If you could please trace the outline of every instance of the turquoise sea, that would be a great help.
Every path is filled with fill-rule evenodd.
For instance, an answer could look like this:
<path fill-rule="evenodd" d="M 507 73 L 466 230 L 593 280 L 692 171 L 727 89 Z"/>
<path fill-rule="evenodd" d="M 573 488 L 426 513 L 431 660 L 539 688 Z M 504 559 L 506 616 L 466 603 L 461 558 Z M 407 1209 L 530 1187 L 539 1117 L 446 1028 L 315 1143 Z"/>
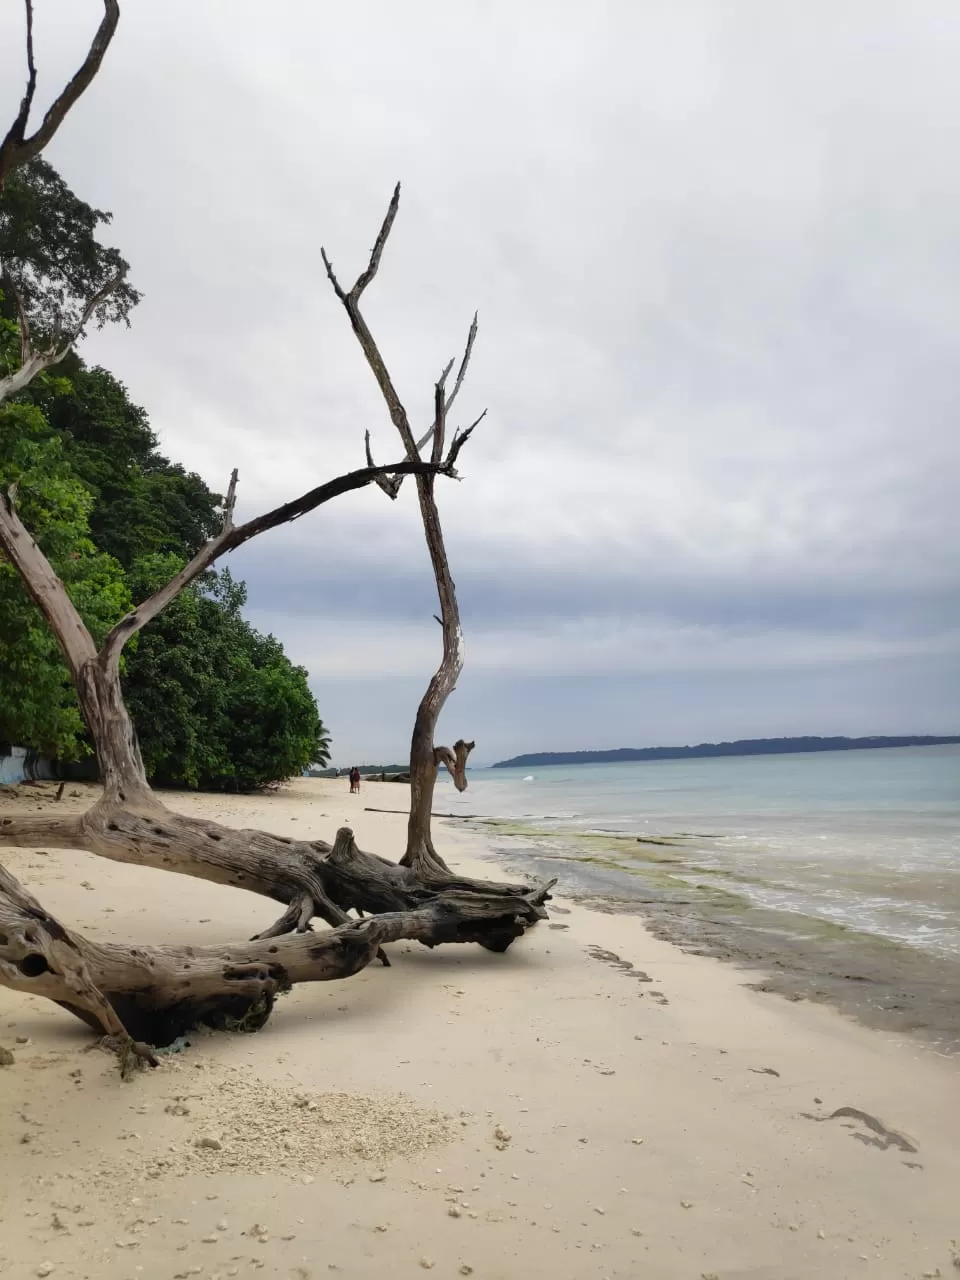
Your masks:
<path fill-rule="evenodd" d="M 496 847 L 555 861 L 560 874 L 602 868 L 608 884 L 644 877 L 663 891 L 713 888 L 775 911 L 797 913 L 898 942 L 944 958 L 960 958 L 960 746 L 950 746 L 515 769 L 471 770 L 468 791 L 459 795 L 450 784 L 437 788 L 436 810 L 481 818 Z"/>

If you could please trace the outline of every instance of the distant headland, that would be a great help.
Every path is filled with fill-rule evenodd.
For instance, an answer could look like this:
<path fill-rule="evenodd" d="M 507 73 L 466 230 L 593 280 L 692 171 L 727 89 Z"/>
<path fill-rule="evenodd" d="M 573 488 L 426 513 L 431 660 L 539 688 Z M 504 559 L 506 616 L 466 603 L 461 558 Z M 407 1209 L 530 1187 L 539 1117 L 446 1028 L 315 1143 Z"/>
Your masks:
<path fill-rule="evenodd" d="M 530 753 L 495 763 L 493 768 L 612 763 L 656 760 L 855 750 L 960 744 L 960 736 L 876 736 L 856 738 L 807 736 L 764 739 L 751 739 L 677 747 L 627 748 L 587 751 Z"/>

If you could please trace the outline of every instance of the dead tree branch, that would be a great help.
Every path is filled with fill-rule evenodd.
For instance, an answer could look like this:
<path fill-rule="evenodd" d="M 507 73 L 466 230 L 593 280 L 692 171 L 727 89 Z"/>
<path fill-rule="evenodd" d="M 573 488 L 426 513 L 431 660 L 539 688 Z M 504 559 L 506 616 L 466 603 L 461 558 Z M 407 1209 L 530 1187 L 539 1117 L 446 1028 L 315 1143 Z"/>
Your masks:
<path fill-rule="evenodd" d="M 126 267 L 106 282 L 86 303 L 78 321 L 65 332 L 59 323 L 55 325 L 49 339 L 40 346 L 35 344 L 20 291 L 12 277 L 6 272 L 3 277 L 3 290 L 12 292 L 17 302 L 20 334 L 20 366 L 10 374 L 0 377 L 0 404 L 23 391 L 38 374 L 62 361 L 84 334 L 87 324 L 104 301 L 119 288 L 125 279 L 126 271 Z"/>
<path fill-rule="evenodd" d="M 205 544 L 174 578 L 120 621 L 106 638 L 102 651 L 105 660 L 115 665 L 127 640 L 161 612 L 187 585 L 194 581 L 220 557 L 262 533 L 297 519 L 339 496 L 364 487 L 387 476 L 419 473 L 440 474 L 456 479 L 455 461 L 460 449 L 450 449 L 450 460 L 442 460 L 438 463 L 407 460 L 386 466 L 369 466 L 337 477 L 289 502 L 239 525 L 233 523 L 237 478 L 237 470 L 232 473 L 224 508 L 224 520 L 220 533 Z"/>
<path fill-rule="evenodd" d="M 34 57 L 32 0 L 25 0 L 26 28 L 27 85 L 15 119 L 0 145 L 0 192 L 8 175 L 17 167 L 38 156 L 51 141 L 68 113 L 96 76 L 119 22 L 120 12 L 118 0 L 104 0 L 104 15 L 82 65 L 47 110 L 40 125 L 32 135 L 26 135 L 37 84 L 37 71 Z"/>
<path fill-rule="evenodd" d="M 432 475 L 419 474 L 416 481 L 422 521 L 438 593 L 443 641 L 443 657 L 418 708 L 411 744 L 411 805 L 407 848 L 402 862 L 425 877 L 450 875 L 449 869 L 434 847 L 431 832 L 432 796 L 440 763 L 449 766 L 459 790 L 466 787 L 466 758 L 473 745 L 460 740 L 453 749 L 434 747 L 436 725 L 443 706 L 454 688 L 463 666 L 464 650 L 458 603 L 444 543 Z M 421 459 L 420 449 L 430 440 L 432 462 L 444 456 L 447 415 L 460 392 L 467 372 L 477 333 L 477 316 L 473 319 L 454 384 L 448 395 L 445 385 L 454 363 L 451 359 L 434 386 L 434 422 L 420 442 L 415 438 L 405 409 L 376 342 L 361 311 L 359 302 L 376 275 L 399 208 L 400 188 L 397 184 L 366 267 L 349 291 L 343 288 L 324 249 L 321 254 L 328 278 L 347 315 L 409 459 Z M 457 457 L 484 414 L 464 431 L 455 433 L 449 452 Z M 395 499 L 400 486 L 400 476 L 381 486 Z M 367 437 L 367 461 L 372 464 L 369 433 Z"/>
<path fill-rule="evenodd" d="M 471 355 L 478 328 L 478 315 L 475 313 L 471 324 L 465 349 L 453 389 L 446 398 L 444 406 L 444 418 L 448 415 L 462 386 Z M 377 485 L 394 501 L 398 495 L 403 481 L 403 475 L 380 478 Z M 436 412 L 435 418 L 428 429 L 416 443 L 416 453 L 419 458 L 422 450 L 436 435 Z M 485 409 L 467 431 L 459 434 L 460 443 L 456 450 L 457 455 L 472 432 L 486 414 Z M 368 466 L 374 466 L 371 448 L 371 439 L 369 430 L 365 433 L 366 455 Z M 441 383 L 445 381 L 455 361 L 451 360 L 441 376 Z"/>

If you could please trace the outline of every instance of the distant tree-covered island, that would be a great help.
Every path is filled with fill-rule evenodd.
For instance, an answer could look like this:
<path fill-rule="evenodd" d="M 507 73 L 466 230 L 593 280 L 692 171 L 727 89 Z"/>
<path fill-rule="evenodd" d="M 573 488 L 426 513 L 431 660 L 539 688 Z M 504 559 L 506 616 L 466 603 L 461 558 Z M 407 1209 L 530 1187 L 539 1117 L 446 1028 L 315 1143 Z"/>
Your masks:
<path fill-rule="evenodd" d="M 960 744 L 960 736 L 876 736 L 856 738 L 808 736 L 742 740 L 675 747 L 627 748 L 587 751 L 529 753 L 496 763 L 491 767 L 498 768 L 631 762 L 654 760 L 778 754 Z"/>

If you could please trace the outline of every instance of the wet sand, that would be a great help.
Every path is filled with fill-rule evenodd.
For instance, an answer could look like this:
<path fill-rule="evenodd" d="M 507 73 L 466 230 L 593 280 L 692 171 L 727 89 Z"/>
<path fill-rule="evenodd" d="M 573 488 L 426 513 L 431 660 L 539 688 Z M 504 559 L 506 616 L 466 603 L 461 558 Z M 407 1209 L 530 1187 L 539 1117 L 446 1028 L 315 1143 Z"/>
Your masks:
<path fill-rule="evenodd" d="M 501 823 L 471 823 L 487 850 L 492 842 L 497 861 L 520 872 L 549 877 L 560 875 L 567 891 L 575 900 L 601 912 L 641 915 L 654 935 L 693 953 L 718 958 L 759 972 L 751 981 L 756 990 L 831 1005 L 868 1026 L 915 1035 L 942 1053 L 960 1054 L 960 962 L 814 917 L 755 905 L 713 876 L 678 859 L 657 856 L 651 848 L 621 867 L 610 853 L 545 856 L 519 836 L 504 834 Z"/>
<path fill-rule="evenodd" d="M 960 1165 L 957 1065 L 905 1036 L 866 1029 L 821 1004 L 783 1000 L 748 989 L 743 971 L 658 940 L 637 915 L 598 911 L 561 896 L 550 919 L 500 957 L 475 947 L 391 948 L 392 968 L 371 967 L 350 980 L 299 988 L 281 1001 L 270 1024 L 256 1036 L 198 1036 L 189 1049 L 126 1085 L 80 1023 L 53 1005 L 0 989 L 0 1045 L 12 1048 L 15 1064 L 0 1071 L 0 1275 L 119 1279 L 242 1276 L 283 1278 L 473 1276 L 487 1280 L 699 1280 L 790 1280 L 953 1275 Z M 57 913 L 92 936 L 176 942 L 242 939 L 275 917 L 274 905 L 240 891 L 67 852 L 4 851 L 3 860 Z M 171 797 L 178 808 L 234 824 L 329 838 L 347 820 L 364 847 L 391 857 L 402 849 L 403 816 L 366 813 L 363 806 L 403 807 L 405 788 L 365 784 L 359 798 L 323 780 L 300 782 L 268 798 Z M 441 823 L 438 843 L 449 860 L 469 874 L 491 873 L 490 854 L 477 858 L 477 838 Z"/>

